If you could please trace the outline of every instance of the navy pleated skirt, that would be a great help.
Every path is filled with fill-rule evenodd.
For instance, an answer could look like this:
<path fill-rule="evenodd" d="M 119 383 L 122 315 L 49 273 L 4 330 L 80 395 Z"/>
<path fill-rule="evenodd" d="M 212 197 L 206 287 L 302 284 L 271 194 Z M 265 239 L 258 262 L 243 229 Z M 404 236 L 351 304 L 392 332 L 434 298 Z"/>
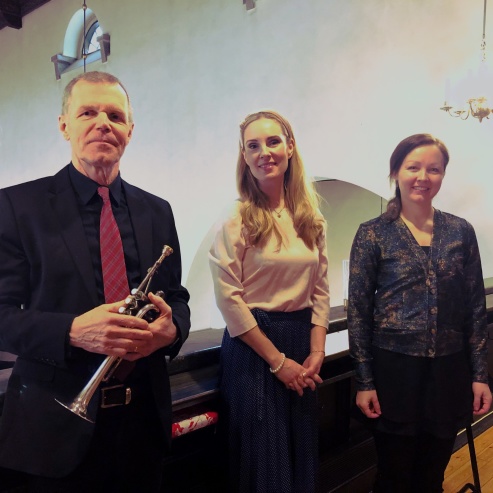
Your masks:
<path fill-rule="evenodd" d="M 227 438 L 229 477 L 228 491 L 247 493 L 310 493 L 315 491 L 315 480 L 318 460 L 317 429 L 317 410 L 316 393 L 306 388 L 302 397 L 292 390 L 288 390 L 280 380 L 270 372 L 268 364 L 247 345 L 238 338 L 231 338 L 226 330 L 224 335 L 221 352 L 220 393 L 222 405 L 221 417 L 223 432 Z M 279 350 L 292 359 L 302 364 L 310 352 L 311 310 L 307 309 L 295 312 L 267 312 L 253 308 L 253 313 L 260 328 Z"/>

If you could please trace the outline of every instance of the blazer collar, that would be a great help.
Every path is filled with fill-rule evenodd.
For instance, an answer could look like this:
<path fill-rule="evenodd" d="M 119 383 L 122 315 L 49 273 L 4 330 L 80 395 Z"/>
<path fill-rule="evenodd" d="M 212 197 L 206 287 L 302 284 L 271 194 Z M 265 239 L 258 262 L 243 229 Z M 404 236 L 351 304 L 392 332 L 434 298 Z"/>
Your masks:
<path fill-rule="evenodd" d="M 140 263 L 141 277 L 144 278 L 148 270 L 154 263 L 156 259 L 153 258 L 153 246 L 152 242 L 153 234 L 152 210 L 150 205 L 146 199 L 146 194 L 140 189 L 122 180 L 123 187 L 126 197 L 131 220 L 137 245 Z"/>
<path fill-rule="evenodd" d="M 91 299 L 94 305 L 98 305 L 96 285 L 93 273 L 93 267 L 87 242 L 74 191 L 69 178 L 69 164 L 56 174 L 53 178 L 52 186 L 49 191 L 49 200 L 53 209 L 54 216 L 56 216 L 60 225 L 60 233 L 70 253 Z"/>

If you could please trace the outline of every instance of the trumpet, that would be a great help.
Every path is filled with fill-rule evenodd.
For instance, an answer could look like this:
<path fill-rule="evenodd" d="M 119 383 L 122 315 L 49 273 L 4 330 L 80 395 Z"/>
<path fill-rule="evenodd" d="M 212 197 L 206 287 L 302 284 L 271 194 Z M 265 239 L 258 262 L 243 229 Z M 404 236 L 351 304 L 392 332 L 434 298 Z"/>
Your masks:
<path fill-rule="evenodd" d="M 150 285 L 153 276 L 160 266 L 164 259 L 173 253 L 173 249 L 167 245 L 164 245 L 161 255 L 154 264 L 148 271 L 145 277 L 137 288 L 132 290 L 131 294 L 125 299 L 124 306 L 120 307 L 119 313 L 145 319 L 149 322 L 153 321 L 160 312 L 155 305 L 149 302 L 147 295 Z M 89 416 L 88 409 L 90 403 L 96 391 L 101 383 L 109 380 L 123 359 L 117 356 L 107 356 L 85 386 L 75 398 L 72 402 L 65 403 L 57 399 L 54 400 L 70 411 L 87 421 L 94 423 L 94 419 Z M 158 290 L 157 295 L 163 297 L 164 293 Z"/>

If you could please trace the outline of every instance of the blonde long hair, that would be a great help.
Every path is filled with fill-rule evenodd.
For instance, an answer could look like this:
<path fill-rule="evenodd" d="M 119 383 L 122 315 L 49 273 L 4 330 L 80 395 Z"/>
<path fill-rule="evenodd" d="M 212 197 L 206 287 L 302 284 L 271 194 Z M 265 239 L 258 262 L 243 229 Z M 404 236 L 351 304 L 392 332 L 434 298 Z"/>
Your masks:
<path fill-rule="evenodd" d="M 249 124 L 261 118 L 271 119 L 278 122 L 288 142 L 292 141 L 294 146 L 292 155 L 288 162 L 288 167 L 284 176 L 285 207 L 292 215 L 295 230 L 307 247 L 313 250 L 324 229 L 324 221 L 319 211 L 319 197 L 312 184 L 307 178 L 301 157 L 298 152 L 291 126 L 287 120 L 276 112 L 268 110 L 255 113 L 248 115 L 240 125 L 240 145 L 236 173 L 237 187 L 242 204 L 240 211 L 243 223 L 249 234 L 250 243 L 254 246 L 263 246 L 273 233 L 281 246 L 282 242 L 282 236 L 273 218 L 268 197 L 260 188 L 257 180 L 252 174 L 243 156 L 244 142 L 244 133 Z"/>

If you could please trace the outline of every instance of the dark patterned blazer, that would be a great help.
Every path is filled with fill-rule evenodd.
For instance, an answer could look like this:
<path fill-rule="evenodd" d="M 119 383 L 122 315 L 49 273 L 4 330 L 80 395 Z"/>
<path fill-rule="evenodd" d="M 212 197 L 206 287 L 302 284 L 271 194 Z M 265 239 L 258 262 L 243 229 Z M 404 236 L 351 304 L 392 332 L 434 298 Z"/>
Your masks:
<path fill-rule="evenodd" d="M 479 250 L 473 227 L 465 220 L 447 213 L 435 210 L 433 235 L 429 255 L 418 244 L 410 231 L 400 218 L 392 222 L 381 216 L 360 225 L 352 245 L 350 261 L 348 321 L 350 354 L 354 360 L 358 390 L 374 390 L 372 371 L 372 346 L 408 355 L 432 358 L 457 353 L 465 348 L 468 352 L 474 382 L 488 382 L 487 359 L 487 324 L 484 285 Z"/>
<path fill-rule="evenodd" d="M 55 402 L 55 398 L 69 402 L 83 387 L 105 357 L 76 348 L 69 349 L 66 339 L 74 317 L 99 305 L 91 256 L 67 166 L 56 175 L 0 190 L 0 349 L 18 355 L 7 389 L 3 413 L 0 420 L 0 466 L 51 477 L 63 477 L 72 471 L 85 456 L 95 426 L 71 413 Z M 164 290 L 180 335 L 181 344 L 186 340 L 190 326 L 187 290 L 181 286 L 181 270 L 180 251 L 172 212 L 169 203 L 123 181 L 130 217 L 135 234 L 142 279 L 161 254 L 164 243 L 175 251 L 161 266 L 152 279 L 151 291 Z M 165 436 L 171 433 L 171 401 L 165 347 L 147 357 L 152 387 Z M 181 348 L 173 347 L 174 355 Z"/>

